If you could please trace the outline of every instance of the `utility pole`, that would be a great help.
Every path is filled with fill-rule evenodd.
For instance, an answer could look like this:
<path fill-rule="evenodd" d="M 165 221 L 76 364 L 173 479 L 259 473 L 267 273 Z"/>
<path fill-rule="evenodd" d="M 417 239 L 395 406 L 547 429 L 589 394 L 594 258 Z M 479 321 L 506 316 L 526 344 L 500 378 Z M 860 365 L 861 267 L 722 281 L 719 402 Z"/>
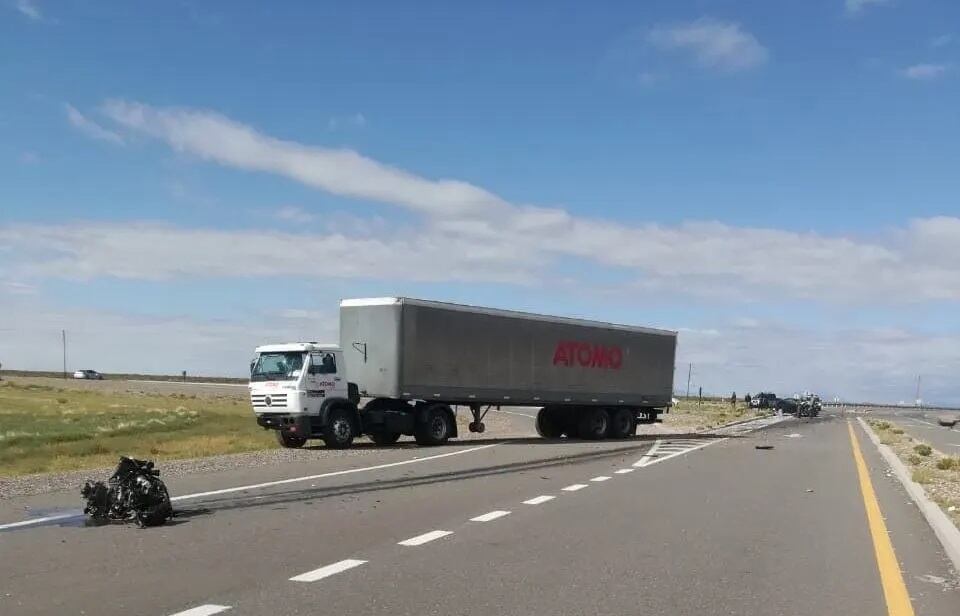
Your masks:
<path fill-rule="evenodd" d="M 692 363 L 688 363 L 688 376 L 686 392 L 686 398 L 689 398 L 690 394 L 690 387 L 692 371 Z"/>
<path fill-rule="evenodd" d="M 66 340 L 65 329 L 62 329 L 62 340 L 63 362 L 63 378 L 65 379 L 67 378 L 66 361 Z"/>

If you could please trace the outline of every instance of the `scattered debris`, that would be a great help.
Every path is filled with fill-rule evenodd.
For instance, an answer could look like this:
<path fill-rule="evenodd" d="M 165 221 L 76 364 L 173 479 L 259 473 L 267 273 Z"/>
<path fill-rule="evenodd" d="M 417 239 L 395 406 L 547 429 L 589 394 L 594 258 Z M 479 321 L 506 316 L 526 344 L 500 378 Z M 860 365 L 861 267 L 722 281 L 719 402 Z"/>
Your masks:
<path fill-rule="evenodd" d="M 812 493 L 815 491 L 812 489 L 806 489 L 806 492 L 808 493 Z"/>
<path fill-rule="evenodd" d="M 791 433 L 793 434 L 788 434 L 784 436 L 787 438 L 798 438 L 802 437 L 802 435 L 798 433 Z"/>
<path fill-rule="evenodd" d="M 957 510 L 957 507 L 953 505 L 952 505 L 947 508 L 947 511 L 951 513 Z"/>
<path fill-rule="evenodd" d="M 774 445 L 755 445 L 755 449 L 764 450 L 770 450 L 774 449 Z"/>
<path fill-rule="evenodd" d="M 152 461 L 139 460 L 121 456 L 118 466 L 105 485 L 102 481 L 87 481 L 80 491 L 86 502 L 83 512 L 96 520 L 105 521 L 134 521 L 140 527 L 161 525 L 174 515 L 167 489 Z"/>

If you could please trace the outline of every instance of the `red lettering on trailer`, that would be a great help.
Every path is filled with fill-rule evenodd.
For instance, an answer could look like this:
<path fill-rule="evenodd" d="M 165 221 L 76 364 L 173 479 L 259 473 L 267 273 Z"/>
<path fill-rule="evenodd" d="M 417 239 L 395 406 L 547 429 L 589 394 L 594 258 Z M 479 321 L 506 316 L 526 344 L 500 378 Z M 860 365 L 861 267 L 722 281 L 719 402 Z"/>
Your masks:
<path fill-rule="evenodd" d="M 623 355 L 621 348 L 617 346 L 608 346 L 575 341 L 559 341 L 556 347 L 553 358 L 553 365 L 570 367 L 577 365 L 584 367 L 618 370 L 622 367 Z"/>

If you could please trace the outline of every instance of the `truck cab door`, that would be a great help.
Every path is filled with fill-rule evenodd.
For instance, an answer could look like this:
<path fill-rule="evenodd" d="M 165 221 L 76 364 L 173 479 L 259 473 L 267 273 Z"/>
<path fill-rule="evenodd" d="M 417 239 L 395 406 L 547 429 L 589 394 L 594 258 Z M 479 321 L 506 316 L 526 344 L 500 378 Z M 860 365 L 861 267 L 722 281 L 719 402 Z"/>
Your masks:
<path fill-rule="evenodd" d="M 310 363 L 305 381 L 307 396 L 311 410 L 316 406 L 317 410 L 327 397 L 346 397 L 346 384 L 338 371 L 338 367 L 342 362 L 338 352 L 328 351 L 315 351 L 310 353 Z"/>

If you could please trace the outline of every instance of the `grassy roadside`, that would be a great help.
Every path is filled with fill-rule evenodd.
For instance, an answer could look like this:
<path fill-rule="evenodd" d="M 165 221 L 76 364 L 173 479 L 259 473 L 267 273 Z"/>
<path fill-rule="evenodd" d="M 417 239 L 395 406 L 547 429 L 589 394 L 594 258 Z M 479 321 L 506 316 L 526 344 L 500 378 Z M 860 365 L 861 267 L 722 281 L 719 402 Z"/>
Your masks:
<path fill-rule="evenodd" d="M 240 395 L 210 396 L 153 393 L 79 390 L 9 380 L 0 383 L 0 476 L 16 476 L 26 474 L 113 466 L 120 454 L 159 460 L 198 457 L 276 447 L 273 435 L 262 430 L 255 423 L 245 398 Z"/>
<path fill-rule="evenodd" d="M 956 525 L 960 528 L 960 457 L 949 456 L 933 448 L 927 443 L 905 432 L 903 428 L 895 423 L 883 420 L 871 419 L 867 422 L 877 435 L 881 442 L 891 448 L 911 472 L 913 481 L 922 485 L 928 496 L 942 508 Z"/>
<path fill-rule="evenodd" d="M 727 401 L 705 400 L 699 406 L 695 399 L 684 399 L 675 404 L 669 413 L 662 416 L 664 426 L 693 430 L 701 430 L 713 428 L 726 423 L 760 417 L 767 415 L 768 413 L 753 409 L 740 402 L 733 406 Z"/>

